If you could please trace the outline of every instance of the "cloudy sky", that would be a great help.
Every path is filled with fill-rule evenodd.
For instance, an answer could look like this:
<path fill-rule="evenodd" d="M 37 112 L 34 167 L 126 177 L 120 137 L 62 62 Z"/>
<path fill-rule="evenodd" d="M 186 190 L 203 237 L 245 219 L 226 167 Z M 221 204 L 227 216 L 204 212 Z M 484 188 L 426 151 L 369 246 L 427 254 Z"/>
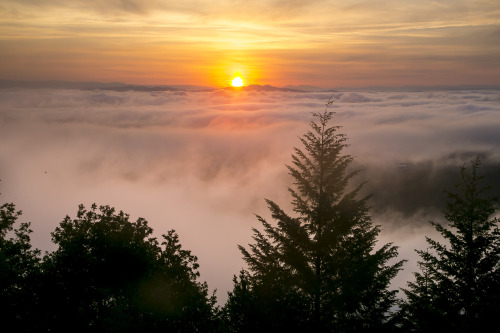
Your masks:
<path fill-rule="evenodd" d="M 500 3 L 496 0 L 447 0 L 437 1 L 405 0 L 357 1 L 349 0 L 322 1 L 270 0 L 204 0 L 182 1 L 142 0 L 72 0 L 1 0 L 0 5 L 0 77 L 6 79 L 38 80 L 113 81 L 147 84 L 189 84 L 225 87 L 235 72 L 240 72 L 248 84 L 269 84 L 279 86 L 290 84 L 310 84 L 328 87 L 357 87 L 377 85 L 389 86 L 443 84 L 500 84 Z"/>
<path fill-rule="evenodd" d="M 158 236 L 172 228 L 177 230 L 184 247 L 193 251 L 200 259 L 202 278 L 219 291 L 219 299 L 224 300 L 232 285 L 231 278 L 245 265 L 236 246 L 251 243 L 251 228 L 259 226 L 254 214 L 269 217 L 264 198 L 273 200 L 289 211 L 291 199 L 286 188 L 292 184 L 285 165 L 290 163 L 293 146 L 301 147 L 299 137 L 307 130 L 312 112 L 322 111 L 331 93 L 313 92 L 269 92 L 217 90 L 210 92 L 130 92 L 15 88 L 0 90 L 0 202 L 13 202 L 24 212 L 22 220 L 33 222 L 33 245 L 44 250 L 53 250 L 49 235 L 66 215 L 75 216 L 78 204 L 108 204 L 131 214 L 132 219 L 146 217 Z M 352 185 L 368 180 L 364 193 L 373 193 L 371 213 L 375 222 L 383 226 L 379 242 L 392 242 L 401 247 L 400 258 L 411 259 L 395 282 L 402 287 L 417 265 L 413 249 L 424 247 L 424 235 L 433 235 L 428 220 L 441 221 L 440 214 L 445 197 L 442 192 L 457 183 L 459 167 L 479 154 L 484 162 L 482 170 L 500 195 L 500 116 L 500 90 L 464 90 L 380 91 L 358 90 L 334 92 L 332 110 L 336 112 L 335 121 L 348 137 L 348 153 L 355 157 L 353 168 L 362 170 Z"/>

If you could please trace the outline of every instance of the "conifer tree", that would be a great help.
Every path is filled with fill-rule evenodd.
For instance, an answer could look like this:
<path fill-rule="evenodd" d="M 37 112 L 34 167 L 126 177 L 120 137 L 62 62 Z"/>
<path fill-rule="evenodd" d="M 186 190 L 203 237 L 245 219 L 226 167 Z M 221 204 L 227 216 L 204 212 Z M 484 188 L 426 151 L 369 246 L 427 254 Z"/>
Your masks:
<path fill-rule="evenodd" d="M 247 248 L 239 246 L 250 272 L 245 279 L 235 280 L 235 290 L 230 294 L 228 305 L 241 294 L 241 283 L 246 282 L 246 294 L 251 290 L 255 309 L 268 308 L 269 317 L 272 327 L 268 326 L 268 331 L 289 327 L 341 332 L 381 328 L 388 325 L 388 311 L 395 301 L 396 291 L 388 289 L 389 283 L 401 268 L 402 261 L 388 265 L 388 261 L 397 256 L 397 248 L 391 244 L 386 244 L 375 250 L 379 226 L 374 226 L 368 213 L 367 197 L 359 198 L 360 185 L 352 188 L 348 185 L 357 172 L 347 170 L 354 158 L 341 152 L 346 146 L 346 136 L 338 133 L 340 126 L 329 126 L 335 113 L 327 111 L 331 100 L 322 114 L 314 114 L 316 121 L 311 122 L 311 129 L 300 139 L 305 149 L 293 148 L 292 165 L 287 167 L 294 180 L 294 187 L 289 189 L 295 214 L 291 215 L 282 210 L 275 202 L 266 199 L 275 225 L 258 216 L 264 231 L 254 230 L 254 243 Z M 257 325 L 259 318 L 252 322 Z"/>
<path fill-rule="evenodd" d="M 482 177 L 477 173 L 481 163 L 479 158 L 471 162 L 470 171 L 464 165 L 461 169 L 461 181 L 453 192 L 446 192 L 449 199 L 443 213 L 448 225 L 430 222 L 444 239 L 446 243 L 441 243 L 429 237 L 425 238 L 430 248 L 425 251 L 416 251 L 423 260 L 419 263 L 422 271 L 415 273 L 416 280 L 408 284 L 409 288 L 404 291 L 408 299 L 402 308 L 404 326 L 408 331 L 423 332 L 453 331 L 457 332 L 484 331 L 496 322 L 496 318 L 500 312 L 500 232 L 497 218 L 492 217 L 497 209 L 497 200 L 484 192 L 489 188 L 481 184 Z"/>

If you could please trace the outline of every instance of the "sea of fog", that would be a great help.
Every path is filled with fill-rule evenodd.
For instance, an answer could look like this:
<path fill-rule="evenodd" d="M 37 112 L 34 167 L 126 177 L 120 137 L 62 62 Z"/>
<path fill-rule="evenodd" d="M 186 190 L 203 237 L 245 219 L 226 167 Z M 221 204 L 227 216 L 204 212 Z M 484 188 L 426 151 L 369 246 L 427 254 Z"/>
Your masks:
<path fill-rule="evenodd" d="M 408 259 L 404 269 L 393 282 L 396 287 L 404 286 L 416 268 L 415 248 L 425 248 L 424 235 L 435 235 L 428 220 L 442 221 L 441 212 L 445 198 L 443 190 L 452 188 L 459 178 L 459 167 L 480 155 L 483 162 L 482 170 L 494 193 L 500 193 L 500 90 L 437 90 L 405 91 L 371 90 L 324 92 L 248 91 L 217 90 L 208 92 L 173 91 L 157 92 L 44 89 L 0 89 L 0 203 L 13 202 L 24 212 L 21 221 L 32 221 L 32 245 L 43 250 L 54 250 L 50 234 L 66 215 L 74 217 L 79 204 L 110 205 L 131 215 L 132 220 L 144 216 L 159 237 L 169 229 L 176 229 L 183 246 L 199 257 L 201 276 L 216 293 L 223 304 L 232 285 L 232 276 L 245 266 L 237 247 L 251 242 L 251 227 L 259 227 L 255 214 L 269 217 L 264 198 L 271 199 L 290 212 L 290 199 L 287 189 L 293 183 L 286 169 L 294 146 L 301 147 L 299 137 L 307 131 L 313 112 L 323 112 L 330 96 L 334 101 L 329 110 L 336 112 L 334 122 L 347 137 L 347 153 L 354 157 L 353 169 L 361 170 L 352 186 L 366 181 L 363 194 L 373 194 L 370 204 L 373 221 L 381 226 L 380 243 L 393 242 L 400 247 L 400 259 Z"/>

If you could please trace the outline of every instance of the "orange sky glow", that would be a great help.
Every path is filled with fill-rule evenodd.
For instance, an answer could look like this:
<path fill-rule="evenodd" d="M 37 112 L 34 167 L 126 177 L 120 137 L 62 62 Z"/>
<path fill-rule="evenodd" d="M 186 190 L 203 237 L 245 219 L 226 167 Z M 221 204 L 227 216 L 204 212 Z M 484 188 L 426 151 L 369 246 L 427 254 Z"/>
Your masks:
<path fill-rule="evenodd" d="M 65 1 L 3 0 L 0 6 L 0 79 L 23 80 L 115 81 L 142 84 L 184 84 L 228 87 L 235 72 L 240 72 L 246 84 L 268 84 L 279 86 L 290 84 L 308 84 L 326 87 L 342 86 L 468 84 L 500 84 L 500 2 L 461 0 L 453 1 L 280 1 L 276 0 L 238 1 L 217 0 L 175 1 L 148 0 L 112 1 L 81 0 Z"/>

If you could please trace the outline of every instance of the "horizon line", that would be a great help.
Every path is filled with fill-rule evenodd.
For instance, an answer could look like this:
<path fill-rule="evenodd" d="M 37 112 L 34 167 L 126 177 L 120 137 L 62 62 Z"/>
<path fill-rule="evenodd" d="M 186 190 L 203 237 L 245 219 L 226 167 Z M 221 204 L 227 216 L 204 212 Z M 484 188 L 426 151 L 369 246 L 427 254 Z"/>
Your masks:
<path fill-rule="evenodd" d="M 122 88 L 138 88 L 142 87 L 147 88 L 173 88 L 177 90 L 184 90 L 181 88 L 220 90 L 224 89 L 231 90 L 244 90 L 249 87 L 267 87 L 287 90 L 299 92 L 322 92 L 330 92 L 333 90 L 376 90 L 380 89 L 407 90 L 467 90 L 471 89 L 500 90 L 500 85 L 490 84 L 482 84 L 478 83 L 449 85 L 445 84 L 439 85 L 378 85 L 356 86 L 346 86 L 332 87 L 318 86 L 310 84 L 290 84 L 282 86 L 276 86 L 269 84 L 248 84 L 241 87 L 226 86 L 222 87 L 188 84 L 150 84 L 132 83 L 117 81 L 80 81 L 52 79 L 44 80 L 17 80 L 0 78 L 0 89 L 11 88 L 26 88 L 37 89 L 44 88 L 41 84 L 69 85 L 74 87 L 48 87 L 46 88 L 73 89 L 98 89 L 111 90 Z M 101 85 L 98 87 L 91 87 L 94 85 Z M 14 85 L 9 87 L 10 84 Z"/>

